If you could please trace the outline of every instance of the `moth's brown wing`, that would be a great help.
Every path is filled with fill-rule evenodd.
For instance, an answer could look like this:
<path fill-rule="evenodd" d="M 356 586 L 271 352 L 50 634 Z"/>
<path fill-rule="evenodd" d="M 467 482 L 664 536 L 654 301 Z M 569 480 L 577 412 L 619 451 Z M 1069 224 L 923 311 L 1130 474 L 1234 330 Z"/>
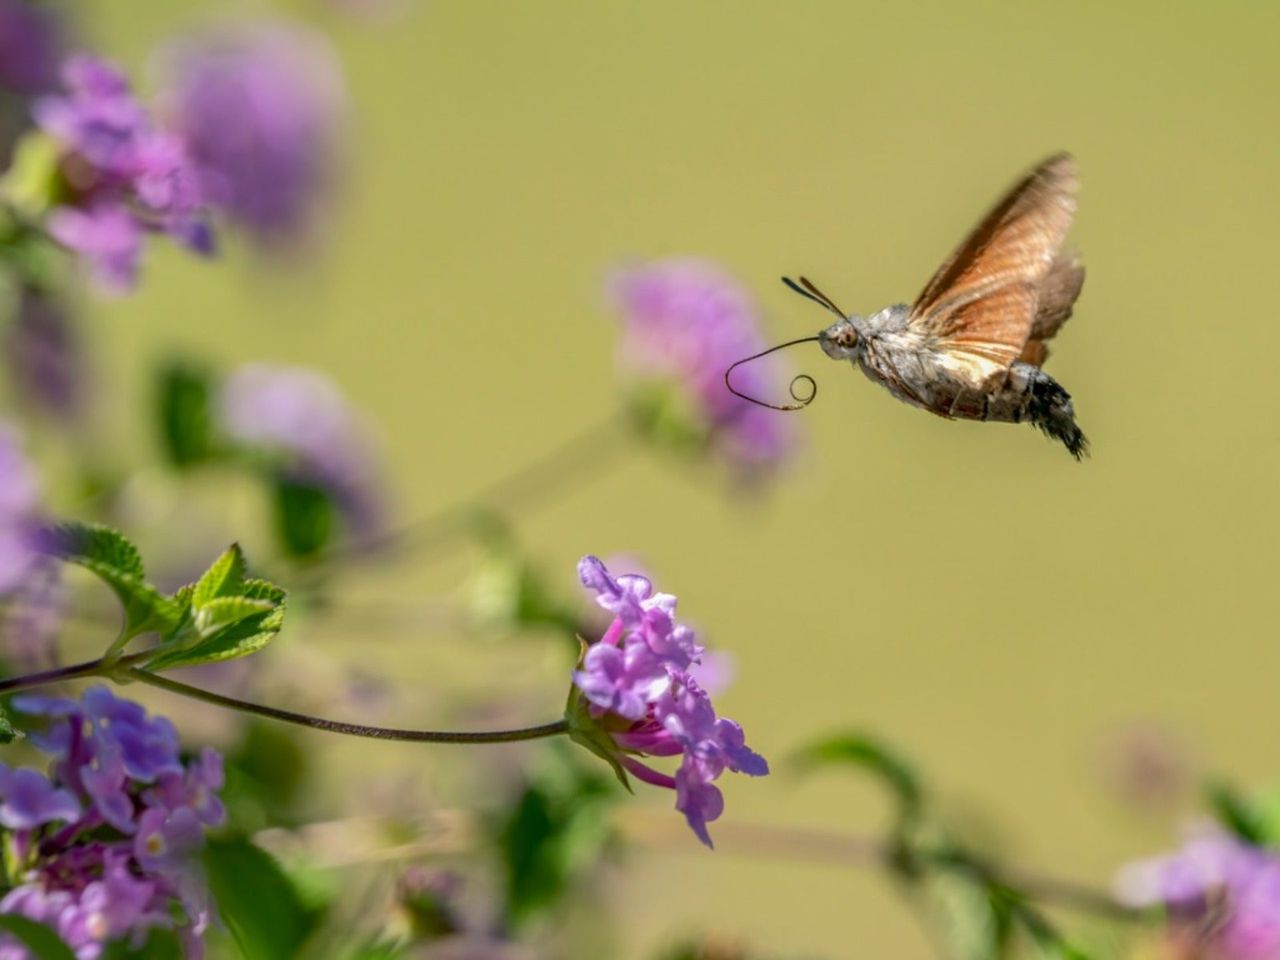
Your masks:
<path fill-rule="evenodd" d="M 1085 269 L 1073 251 L 1061 255 L 1055 260 L 1038 288 L 1038 304 L 1030 335 L 1033 339 L 1050 340 L 1072 314 L 1074 303 L 1080 294 L 1085 278 Z"/>
<path fill-rule="evenodd" d="M 975 389 L 985 392 L 1002 379 L 1013 362 L 1019 358 L 1028 342 L 1028 333 L 1037 302 L 1036 289 L 1029 284 L 1015 282 L 1004 284 L 977 298 L 957 306 L 948 315 L 951 332 L 935 341 L 932 346 L 936 356 L 955 375 Z"/>
<path fill-rule="evenodd" d="M 1048 355 L 1048 348 L 1044 341 L 1033 339 L 1029 339 L 1018 359 L 1023 362 L 1038 367 L 1043 365 Z"/>
<path fill-rule="evenodd" d="M 929 337 L 937 351 L 955 355 L 956 365 L 977 388 L 983 388 L 1020 356 L 1029 339 L 1037 313 L 1040 287 L 1051 270 L 1075 213 L 1077 181 L 1074 160 L 1065 153 L 1046 159 L 1001 199 L 929 281 L 912 308 L 908 324 Z"/>

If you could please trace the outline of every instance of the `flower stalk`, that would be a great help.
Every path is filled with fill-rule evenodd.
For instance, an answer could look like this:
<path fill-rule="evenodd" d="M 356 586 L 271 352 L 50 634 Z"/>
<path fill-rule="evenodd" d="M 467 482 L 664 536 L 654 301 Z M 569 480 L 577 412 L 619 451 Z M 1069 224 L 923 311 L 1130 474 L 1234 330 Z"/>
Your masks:
<path fill-rule="evenodd" d="M 51 670 L 0 680 L 0 695 L 53 685 L 67 680 L 100 677 L 119 683 L 138 682 L 190 699 L 252 715 L 336 734 L 384 740 L 425 743 L 458 744 L 486 744 L 516 742 L 552 737 L 568 733 L 568 723 L 563 719 L 530 727 L 493 731 L 440 731 L 382 727 L 334 720 L 242 700 L 186 684 L 136 666 L 148 654 L 135 654 L 117 659 L 113 665 L 106 657 Z"/>

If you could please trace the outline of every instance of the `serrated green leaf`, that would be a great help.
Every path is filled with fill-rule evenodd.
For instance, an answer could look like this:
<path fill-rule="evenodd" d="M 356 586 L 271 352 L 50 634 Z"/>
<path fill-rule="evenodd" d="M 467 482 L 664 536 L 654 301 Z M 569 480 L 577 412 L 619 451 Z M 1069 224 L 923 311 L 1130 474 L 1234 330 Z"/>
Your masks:
<path fill-rule="evenodd" d="M 270 601 L 237 596 L 215 598 L 197 609 L 194 618 L 194 627 L 201 637 L 208 637 L 227 626 L 253 616 L 269 612 L 274 609 L 275 604 Z"/>
<path fill-rule="evenodd" d="M 145 571 L 138 549 L 119 531 L 101 524 L 91 523 L 67 522 L 49 527 L 43 542 L 51 554 L 65 560 L 86 565 L 92 564 L 110 570 L 121 576 L 129 576 L 141 580 L 145 580 Z"/>
<path fill-rule="evenodd" d="M 124 609 L 125 625 L 121 635 L 121 642 L 148 631 L 167 632 L 177 624 L 181 614 L 180 608 L 145 580 L 145 571 L 137 548 L 118 531 L 104 525 L 73 523 L 57 524 L 47 529 L 41 541 L 45 550 L 52 555 L 88 569 L 109 586 L 119 599 Z"/>
<path fill-rule="evenodd" d="M 834 765 L 847 765 L 867 770 L 881 779 L 892 791 L 898 803 L 900 824 L 905 825 L 915 821 L 919 816 L 923 802 L 923 789 L 913 769 L 901 756 L 875 737 L 860 733 L 850 733 L 820 740 L 801 750 L 797 757 L 802 766 L 809 769 Z"/>
<path fill-rule="evenodd" d="M 161 442 L 168 460 L 176 467 L 185 468 L 210 460 L 216 453 L 211 411 L 211 387 L 209 375 L 198 367 L 183 363 L 173 363 L 160 371 L 157 401 L 157 413 Z"/>
<path fill-rule="evenodd" d="M 46 925 L 17 914 L 0 914 L 0 929 L 18 940 L 40 960 L 76 960 L 74 953 L 54 931 Z"/>
<path fill-rule="evenodd" d="M 204 863 L 210 888 L 222 919 L 230 930 L 242 956 L 248 960 L 276 960 L 295 956 L 315 924 L 316 914 L 305 907 L 281 866 L 270 854 L 244 839 L 210 841 L 204 853 Z"/>
<path fill-rule="evenodd" d="M 286 609 L 286 594 L 284 590 L 266 581 L 250 579 L 243 581 L 240 599 L 269 603 L 269 608 L 236 621 L 188 645 L 172 645 L 163 647 L 156 651 L 156 655 L 145 663 L 144 668 L 155 671 L 222 661 L 247 656 L 263 648 L 277 635 L 283 625 Z"/>
<path fill-rule="evenodd" d="M 232 544 L 214 562 L 192 587 L 190 602 L 198 610 L 216 598 L 240 595 L 245 576 L 245 563 L 242 550 L 238 544 Z"/>

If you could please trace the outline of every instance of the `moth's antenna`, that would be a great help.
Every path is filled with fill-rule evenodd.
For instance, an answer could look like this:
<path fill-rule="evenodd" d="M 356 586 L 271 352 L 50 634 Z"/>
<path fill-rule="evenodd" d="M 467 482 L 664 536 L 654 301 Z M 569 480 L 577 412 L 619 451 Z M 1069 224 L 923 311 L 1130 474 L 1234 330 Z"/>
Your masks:
<path fill-rule="evenodd" d="M 780 411 L 793 411 L 802 409 L 811 403 L 816 396 L 817 390 L 816 380 L 806 374 L 799 374 L 792 379 L 789 386 L 789 392 L 795 403 L 778 405 L 757 399 L 739 391 L 730 383 L 730 376 L 733 370 L 739 366 L 772 353 L 798 344 L 820 340 L 816 335 L 782 343 L 751 356 L 739 360 L 730 365 L 725 371 L 724 378 L 727 389 L 737 397 L 761 406 Z M 797 384 L 801 382 L 807 382 L 810 387 L 806 396 L 797 392 Z"/>
<path fill-rule="evenodd" d="M 828 296 L 823 293 L 809 280 L 801 275 L 799 284 L 787 277 L 781 277 L 784 284 L 794 292 L 812 300 L 843 319 L 847 316 Z"/>

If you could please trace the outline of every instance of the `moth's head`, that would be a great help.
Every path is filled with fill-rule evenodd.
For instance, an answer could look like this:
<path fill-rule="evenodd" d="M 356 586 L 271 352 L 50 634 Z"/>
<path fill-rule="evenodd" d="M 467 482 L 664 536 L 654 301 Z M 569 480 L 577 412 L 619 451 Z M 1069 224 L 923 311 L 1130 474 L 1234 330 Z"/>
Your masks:
<path fill-rule="evenodd" d="M 855 322 L 862 318 L 850 317 L 837 321 L 819 333 L 818 337 L 821 348 L 831 358 L 837 360 L 854 359 L 859 351 L 858 337 Z"/>

